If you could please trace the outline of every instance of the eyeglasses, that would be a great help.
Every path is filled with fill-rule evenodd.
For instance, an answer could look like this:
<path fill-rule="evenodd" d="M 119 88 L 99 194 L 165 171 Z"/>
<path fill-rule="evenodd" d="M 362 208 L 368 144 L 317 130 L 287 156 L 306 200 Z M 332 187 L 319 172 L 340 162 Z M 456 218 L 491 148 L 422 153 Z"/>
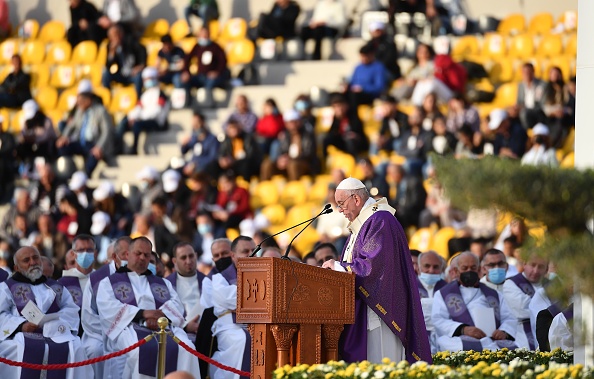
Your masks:
<path fill-rule="evenodd" d="M 351 194 L 348 198 L 341 202 L 337 202 L 337 207 L 340 209 L 344 209 L 344 206 L 347 201 L 355 195 L 356 194 Z"/>

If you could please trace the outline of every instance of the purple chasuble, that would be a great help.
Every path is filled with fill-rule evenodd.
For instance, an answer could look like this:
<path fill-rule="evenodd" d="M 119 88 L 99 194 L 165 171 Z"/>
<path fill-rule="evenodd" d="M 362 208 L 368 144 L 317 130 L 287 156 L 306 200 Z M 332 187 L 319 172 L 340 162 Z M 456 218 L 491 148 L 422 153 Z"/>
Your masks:
<path fill-rule="evenodd" d="M 352 263 L 340 262 L 344 267 L 355 274 L 355 324 L 345 326 L 339 344 L 342 359 L 348 362 L 367 360 L 367 307 L 371 308 L 401 341 L 405 349 L 407 361 L 411 363 L 418 361 L 432 362 L 431 352 L 419 295 L 418 280 L 413 268 L 406 236 L 398 220 L 389 211 L 377 211 L 365 221 L 360 229 L 353 247 Z"/>
<path fill-rule="evenodd" d="M 523 274 L 520 273 L 508 279 L 515 283 L 522 292 L 532 298 L 535 292 L 533 285 L 525 278 Z M 521 320 L 523 330 L 526 336 L 531 350 L 536 350 L 536 343 L 534 335 L 531 327 L 530 318 L 526 318 Z"/>
<path fill-rule="evenodd" d="M 46 345 L 48 346 L 48 364 L 63 364 L 68 362 L 69 350 L 69 342 L 55 343 L 49 338 L 44 337 L 42 333 L 42 329 L 38 328 L 37 332 L 31 333 L 23 333 L 25 345 L 23 353 L 23 362 L 35 364 L 42 364 Z M 6 283 L 10 290 L 18 312 L 21 313 L 25 305 L 31 300 L 35 304 L 35 296 L 32 290 L 33 284 L 22 282 L 9 278 Z M 63 289 L 63 285 L 52 279 L 47 279 L 45 283 L 49 287 L 56 292 L 56 296 L 46 314 L 59 312 L 59 303 Z M 20 377 L 23 379 L 36 379 L 41 377 L 42 371 L 23 368 Z M 62 379 L 66 377 L 66 370 L 49 370 L 47 374 L 46 378 L 51 379 Z"/>
<path fill-rule="evenodd" d="M 156 377 L 158 358 L 158 342 L 155 338 L 139 347 L 139 358 L 138 362 L 140 374 Z M 127 272 L 117 272 L 109 276 L 109 277 L 116 299 L 125 304 L 138 307 L 135 295 Z M 153 275 L 146 275 L 155 303 L 156 309 L 158 309 L 171 298 L 169 291 L 163 278 Z M 169 335 L 166 347 L 166 365 L 165 370 L 166 374 L 177 370 L 178 349 L 177 345 Z M 137 324 L 132 324 L 139 340 L 154 332 L 153 331 Z"/>
<path fill-rule="evenodd" d="M 173 287 L 177 290 L 177 274 L 178 273 L 174 272 L 165 279 L 169 280 Z M 202 292 L 202 286 L 203 280 L 206 276 L 200 272 L 198 270 L 196 275 L 200 292 L 201 294 Z"/>
<path fill-rule="evenodd" d="M 70 293 L 76 305 L 80 308 L 82 308 L 83 298 L 83 293 L 82 289 L 80 285 L 80 281 L 78 277 L 70 276 L 64 276 L 57 281 L 62 284 Z"/>

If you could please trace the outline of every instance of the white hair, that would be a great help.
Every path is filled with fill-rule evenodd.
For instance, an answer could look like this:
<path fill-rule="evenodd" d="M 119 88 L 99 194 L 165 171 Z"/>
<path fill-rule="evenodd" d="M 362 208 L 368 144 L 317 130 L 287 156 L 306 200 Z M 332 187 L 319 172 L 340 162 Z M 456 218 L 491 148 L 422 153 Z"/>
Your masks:
<path fill-rule="evenodd" d="M 478 257 L 476 255 L 469 251 L 466 251 L 459 254 L 459 255 L 452 260 L 451 265 L 455 267 L 457 269 L 459 269 L 459 263 L 458 265 L 459 259 L 459 258 L 463 257 L 470 256 L 474 259 L 475 262 L 477 267 L 479 267 L 480 263 L 480 261 Z"/>

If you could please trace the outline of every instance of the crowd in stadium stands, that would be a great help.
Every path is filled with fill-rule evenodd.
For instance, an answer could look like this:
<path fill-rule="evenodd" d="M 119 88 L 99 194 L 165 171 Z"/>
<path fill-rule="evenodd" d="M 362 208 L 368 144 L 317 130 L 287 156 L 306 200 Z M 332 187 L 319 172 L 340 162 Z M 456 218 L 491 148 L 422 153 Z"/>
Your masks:
<path fill-rule="evenodd" d="M 156 37 L 162 44 L 151 65 L 142 31 L 140 13 L 133 0 L 106 0 L 100 10 L 86 0 L 70 0 L 71 26 L 64 35 L 72 48 L 91 40 L 104 52 L 100 77 L 75 80 L 68 111 L 55 118 L 55 109 L 47 107 L 32 84 L 35 69 L 16 52 L 5 60 L 12 66 L 0 85 L 0 204 L 10 204 L 0 226 L 0 266 L 9 273 L 18 272 L 36 283 L 25 266 L 24 257 L 37 260 L 34 248 L 47 260 L 44 274 L 55 279 L 72 275 L 85 280 L 82 313 L 115 318 L 118 305 L 97 290 L 116 291 L 114 282 L 93 286 L 93 273 L 143 273 L 148 269 L 174 283 L 158 281 L 172 294 L 170 300 L 187 319 L 177 320 L 173 314 L 143 307 L 126 322 L 154 329 L 159 314 L 176 321 L 177 332 L 195 342 L 198 349 L 210 354 L 212 333 L 218 338 L 218 360 L 241 369 L 245 340 L 244 330 L 230 320 L 236 300 L 220 303 L 215 293 L 229 290 L 229 280 L 207 275 L 224 271 L 266 238 L 264 256 L 280 256 L 288 241 L 282 236 L 266 239 L 271 233 L 313 216 L 312 211 L 329 202 L 336 211 L 319 219 L 288 254 L 292 260 L 318 266 L 339 256 L 348 237 L 347 220 L 339 213 L 334 197 L 336 186 L 348 175 L 358 176 L 374 198 L 386 197 L 410 237 L 411 255 L 418 275 L 421 300 L 433 351 L 509 347 L 572 348 L 548 337 L 566 325 L 568 315 L 547 290 L 555 281 L 554 265 L 532 254 L 527 261 L 519 255 L 530 225 L 491 210 L 473 209 L 466 213 L 453 207 L 436 179 L 431 154 L 474 160 L 490 154 L 532 165 L 559 166 L 565 156 L 571 156 L 575 105 L 575 80 L 568 67 L 549 64 L 546 71 L 530 56 L 523 56 L 516 86 L 502 94 L 492 88 L 481 57 L 459 56 L 451 36 L 482 32 L 484 24 L 468 19 L 460 26 L 464 13 L 459 1 L 415 0 L 390 0 L 388 9 L 378 9 L 388 22 L 376 20 L 363 25 L 371 36 L 360 45 L 359 61 L 349 78 L 323 102 L 301 93 L 289 109 L 279 109 L 272 93 L 260 111 L 252 109 L 247 95 L 237 95 L 219 136 L 212 134 L 203 110 L 216 106 L 212 93 L 216 87 L 228 88 L 231 73 L 224 41 L 211 38 L 211 26 L 221 15 L 216 0 L 191 0 L 184 12 L 192 44 L 187 48 L 177 44 L 181 40 L 165 32 Z M 161 172 L 149 166 L 136 173 L 139 187 L 120 193 L 108 179 L 88 185 L 99 160 L 111 161 L 117 154 L 137 154 L 140 133 L 166 130 L 175 90 L 182 92 L 182 107 L 195 107 L 191 120 L 191 133 L 182 137 L 179 150 L 184 162 Z M 312 60 L 321 60 L 323 39 L 349 38 L 353 23 L 342 0 L 317 0 L 311 19 L 297 25 L 302 10 L 296 1 L 274 0 L 270 12 L 261 14 L 244 35 L 259 47 L 263 39 L 315 40 Z M 86 325 L 84 317 L 80 331 L 87 358 L 94 357 L 123 348 L 134 328 L 113 336 L 109 325 Z M 449 282 L 460 282 L 462 301 L 468 305 L 470 322 L 452 315 L 441 289 Z M 120 85 L 133 86 L 139 102 L 116 112 L 103 93 L 114 94 Z M 499 303 L 496 326 L 486 332 L 481 329 L 472 308 L 488 306 L 493 296 Z M 422 15 L 435 41 L 447 35 L 445 44 L 419 43 L 417 26 L 401 15 Z M 398 48 L 394 37 L 405 25 L 416 49 L 407 48 L 413 66 L 399 67 L 406 53 Z M 85 169 L 64 175 L 65 169 L 55 163 L 59 157 L 83 156 Z M 9 34 L 7 1 L 0 1 L 0 36 Z M 96 378 L 121 366 L 93 366 Z M 206 88 L 206 96 L 194 105 L 193 88 Z M 204 26 L 193 33 L 191 15 L 199 18 Z M 471 298 L 468 290 L 480 281 L 480 296 Z M 214 318 L 228 333 L 210 330 Z M 127 131 L 134 133 L 132 147 L 124 142 Z M 18 128 L 6 118 L 19 112 Z M 215 379 L 231 377 L 211 367 Z M 88 348 L 89 335 L 98 343 Z M 195 365 L 183 366 L 197 375 Z M 0 306 L 0 318 L 10 311 Z M 10 337 L 30 329 L 20 327 Z M 143 286 L 132 280 L 134 290 Z M 138 364 L 133 356 L 127 364 Z"/>

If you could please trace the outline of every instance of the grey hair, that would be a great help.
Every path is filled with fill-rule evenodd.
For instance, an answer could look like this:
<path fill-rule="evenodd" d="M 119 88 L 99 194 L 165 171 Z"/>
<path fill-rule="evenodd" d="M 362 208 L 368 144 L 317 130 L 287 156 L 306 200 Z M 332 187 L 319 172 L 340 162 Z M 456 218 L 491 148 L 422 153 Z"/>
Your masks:
<path fill-rule="evenodd" d="M 355 195 L 360 197 L 364 204 L 370 197 L 369 191 L 365 188 L 359 188 L 361 189 L 343 190 L 348 197 Z"/>
<path fill-rule="evenodd" d="M 230 247 L 232 243 L 230 239 L 226 238 L 220 238 L 213 240 L 213 242 L 211 244 L 211 249 L 217 243 L 227 243 Z"/>
<path fill-rule="evenodd" d="M 432 250 L 430 250 L 428 251 L 420 254 L 418 258 L 418 263 L 420 268 L 421 264 L 421 263 L 424 257 L 426 257 L 432 255 L 437 256 L 441 264 L 441 270 L 443 273 L 446 267 L 446 261 L 436 252 Z"/>
<path fill-rule="evenodd" d="M 480 261 L 478 257 L 471 252 L 470 251 L 466 251 L 461 253 L 455 258 L 453 259 L 451 264 L 457 268 L 455 269 L 459 269 L 459 265 L 458 262 L 460 257 L 464 257 L 469 256 L 473 257 L 474 260 L 478 268 L 480 265 Z"/>
<path fill-rule="evenodd" d="M 14 200 L 17 200 L 26 194 L 27 196 L 29 193 L 29 192 L 26 188 L 22 187 L 19 187 L 15 188 L 13 196 L 14 196 Z"/>

